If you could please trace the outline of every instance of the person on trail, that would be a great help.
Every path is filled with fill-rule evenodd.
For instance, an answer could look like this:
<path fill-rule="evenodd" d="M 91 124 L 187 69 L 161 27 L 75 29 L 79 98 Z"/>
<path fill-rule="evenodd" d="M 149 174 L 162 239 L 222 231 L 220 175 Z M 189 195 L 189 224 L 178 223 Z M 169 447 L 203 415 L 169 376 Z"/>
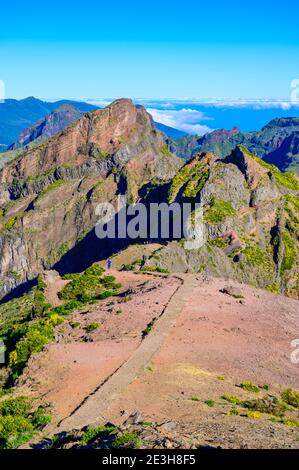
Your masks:
<path fill-rule="evenodd" d="M 110 259 L 107 261 L 107 265 L 108 271 L 111 267 L 111 265 L 112 263 Z"/>

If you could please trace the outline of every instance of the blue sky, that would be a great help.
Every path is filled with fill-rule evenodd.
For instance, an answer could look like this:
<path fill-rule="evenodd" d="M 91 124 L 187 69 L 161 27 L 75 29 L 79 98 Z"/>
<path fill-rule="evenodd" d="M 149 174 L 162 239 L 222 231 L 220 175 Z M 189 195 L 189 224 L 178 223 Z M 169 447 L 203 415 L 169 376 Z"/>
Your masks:
<path fill-rule="evenodd" d="M 107 2 L 86 0 L 80 3 L 53 0 L 45 4 L 39 1 L 25 2 L 15 1 L 1 4 L 0 55 L 0 77 L 5 83 L 7 97 L 21 98 L 32 95 L 42 98 L 73 98 L 82 99 L 106 97 L 139 97 L 159 99 L 222 98 L 232 99 L 245 98 L 288 98 L 290 93 L 290 82 L 299 76 L 299 36 L 298 32 L 299 2 L 287 0 L 280 4 L 269 0 L 245 2 L 233 1 L 202 1 L 153 0 L 149 2 L 125 1 L 113 1 Z"/>

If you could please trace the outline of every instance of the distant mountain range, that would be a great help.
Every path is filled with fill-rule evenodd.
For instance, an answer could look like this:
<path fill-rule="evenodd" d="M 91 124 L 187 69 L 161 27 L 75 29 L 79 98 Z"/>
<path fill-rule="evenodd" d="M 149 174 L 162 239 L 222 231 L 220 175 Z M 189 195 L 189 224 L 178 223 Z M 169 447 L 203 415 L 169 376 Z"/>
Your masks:
<path fill-rule="evenodd" d="M 80 117 L 82 113 L 92 111 L 100 107 L 85 102 L 69 100 L 61 100 L 53 102 L 42 101 L 34 97 L 29 97 L 23 100 L 7 99 L 5 102 L 0 104 L 0 152 L 4 152 L 8 150 L 15 150 L 27 145 L 37 138 L 42 136 L 42 139 L 52 136 Z M 188 135 L 184 132 L 173 128 L 160 123 L 156 123 L 157 128 L 171 138 L 176 139 Z M 65 106 L 72 107 L 72 111 L 66 112 Z"/>
<path fill-rule="evenodd" d="M 57 109 L 64 105 L 71 105 L 83 113 L 97 109 L 97 107 L 87 103 L 76 101 L 66 100 L 62 100 L 54 102 L 46 102 L 33 97 L 29 97 L 22 100 L 8 99 L 3 103 L 0 104 L 0 151 L 4 151 L 6 146 L 8 146 L 17 141 L 19 135 L 24 129 L 29 128 L 38 121 L 56 109 Z"/>
<path fill-rule="evenodd" d="M 171 148 L 180 158 L 188 159 L 193 155 L 200 152 L 212 152 L 218 157 L 223 158 L 230 154 L 236 146 L 241 144 L 247 147 L 250 151 L 259 156 L 268 163 L 275 164 L 282 171 L 291 171 L 299 173 L 299 118 L 278 118 L 271 121 L 259 131 L 255 132 L 242 133 L 238 128 L 234 128 L 228 131 L 223 129 L 217 130 L 203 136 L 188 135 L 178 139 L 171 141 Z"/>
<path fill-rule="evenodd" d="M 56 134 L 77 120 L 82 116 L 82 112 L 72 105 L 64 104 L 33 125 L 32 127 L 24 129 L 20 134 L 17 141 L 9 146 L 7 150 L 16 150 L 35 143 L 36 144 Z"/>
<path fill-rule="evenodd" d="M 230 130 L 220 129 L 213 131 L 202 136 L 189 135 L 180 130 L 155 122 L 155 126 L 166 135 L 172 152 L 181 158 L 188 159 L 200 152 L 212 152 L 220 158 L 225 158 L 236 146 L 241 144 L 247 147 L 250 151 L 259 156 L 269 163 L 274 164 L 282 171 L 292 171 L 299 174 L 299 118 L 291 117 L 283 117 L 272 120 L 259 131 L 247 132 L 241 132 L 238 127 L 234 127 Z M 93 105 L 78 101 L 62 100 L 54 102 L 47 102 L 32 97 L 20 101 L 9 99 L 0 105 L 0 152 L 6 152 L 1 154 L 1 166 L 7 161 L 15 157 L 22 149 L 35 145 L 56 134 L 81 117 L 83 113 L 99 109 Z"/>

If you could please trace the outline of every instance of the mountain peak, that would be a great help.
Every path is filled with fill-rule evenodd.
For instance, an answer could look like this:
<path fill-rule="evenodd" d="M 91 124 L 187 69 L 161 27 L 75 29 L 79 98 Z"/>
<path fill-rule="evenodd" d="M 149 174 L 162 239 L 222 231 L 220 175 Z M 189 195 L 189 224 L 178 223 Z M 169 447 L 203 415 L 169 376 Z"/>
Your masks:
<path fill-rule="evenodd" d="M 33 96 L 28 96 L 30 97 L 27 97 L 21 100 L 20 101 L 24 103 L 29 102 L 40 102 L 42 101 L 37 98 Z"/>
<path fill-rule="evenodd" d="M 253 189 L 257 186 L 261 179 L 267 172 L 267 170 L 261 166 L 254 156 L 245 146 L 241 145 L 237 145 L 235 149 L 232 152 L 230 156 L 224 160 L 229 163 L 234 163 L 245 176 L 247 182 L 250 188 Z"/>
<path fill-rule="evenodd" d="M 276 118 L 271 120 L 263 129 L 269 128 L 280 127 L 298 127 L 299 129 L 299 118 L 295 117 L 283 117 L 279 118 Z"/>

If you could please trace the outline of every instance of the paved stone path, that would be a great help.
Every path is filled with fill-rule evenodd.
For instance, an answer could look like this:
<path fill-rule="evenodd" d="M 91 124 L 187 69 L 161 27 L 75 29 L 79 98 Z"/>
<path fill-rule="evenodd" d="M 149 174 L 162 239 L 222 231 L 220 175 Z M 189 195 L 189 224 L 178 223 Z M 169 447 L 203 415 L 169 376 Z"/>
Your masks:
<path fill-rule="evenodd" d="M 177 289 L 169 301 L 163 312 L 153 325 L 152 329 L 129 359 L 115 371 L 90 395 L 85 399 L 73 413 L 59 424 L 59 431 L 67 431 L 73 429 L 78 429 L 103 419 L 105 412 L 112 400 L 118 398 L 128 385 L 143 372 L 153 356 L 161 347 L 165 337 L 169 334 L 170 330 L 174 325 L 177 317 L 182 310 L 192 293 L 198 282 L 194 276 L 188 275 L 177 275 L 176 277 L 180 279 L 182 283 Z"/>

